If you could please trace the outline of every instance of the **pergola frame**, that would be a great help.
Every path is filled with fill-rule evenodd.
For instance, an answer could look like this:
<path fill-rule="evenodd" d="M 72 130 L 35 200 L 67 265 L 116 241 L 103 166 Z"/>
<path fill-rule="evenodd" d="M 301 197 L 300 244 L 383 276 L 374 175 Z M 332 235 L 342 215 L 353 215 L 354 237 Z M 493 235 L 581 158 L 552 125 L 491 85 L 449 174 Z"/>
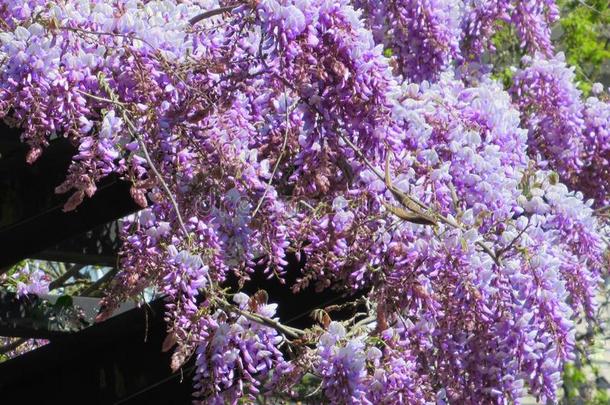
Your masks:
<path fill-rule="evenodd" d="M 170 369 L 170 353 L 160 351 L 166 330 L 163 318 L 163 305 L 161 301 L 130 310 L 107 321 L 91 326 L 99 305 L 98 299 L 72 297 L 74 306 L 83 309 L 84 313 L 52 304 L 53 300 L 32 296 L 18 298 L 13 294 L 3 292 L 0 296 L 0 336 L 50 339 L 51 343 L 0 365 L 0 394 L 4 400 L 17 399 L 22 403 L 125 403 L 181 404 L 190 402 L 193 357 L 175 374 Z M 43 155 L 32 166 L 25 163 L 26 146 L 20 142 L 18 132 L 0 124 L 0 247 L 0 275 L 25 257 L 70 262 L 82 265 L 117 265 L 117 246 L 112 239 L 105 246 L 83 249 L 102 237 L 98 231 L 90 232 L 138 210 L 129 193 L 130 184 L 113 177 L 104 179 L 93 197 L 84 201 L 75 211 L 64 213 L 62 207 L 69 195 L 56 195 L 53 189 L 63 181 L 75 149 L 65 138 L 52 141 Z M 251 294 L 263 287 L 279 305 L 278 314 L 285 324 L 296 327 L 311 326 L 310 316 L 312 309 L 343 302 L 346 298 L 332 291 L 317 292 L 313 284 L 296 295 L 285 286 L 295 282 L 304 263 L 304 256 L 299 260 L 289 255 L 285 284 L 275 279 L 268 280 L 262 271 L 255 271 L 242 290 Z M 230 273 L 228 284 L 237 287 L 238 279 Z"/>

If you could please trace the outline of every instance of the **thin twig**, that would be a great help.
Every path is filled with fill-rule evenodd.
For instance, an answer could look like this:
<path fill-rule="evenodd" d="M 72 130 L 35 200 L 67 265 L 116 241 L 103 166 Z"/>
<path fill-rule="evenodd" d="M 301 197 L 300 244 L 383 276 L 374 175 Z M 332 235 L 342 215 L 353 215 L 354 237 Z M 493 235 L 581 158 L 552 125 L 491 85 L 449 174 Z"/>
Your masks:
<path fill-rule="evenodd" d="M 599 11 L 599 10 L 585 2 L 584 0 L 578 0 L 579 4 L 583 6 L 590 9 L 590 11 L 592 11 L 601 15 L 603 14 Z"/>
<path fill-rule="evenodd" d="M 124 107 L 127 105 L 117 100 L 113 100 L 95 95 L 85 91 L 79 89 L 75 89 L 75 91 L 95 100 L 102 102 L 110 103 Z"/>
<path fill-rule="evenodd" d="M 359 148 L 339 131 L 338 132 L 339 136 L 364 162 L 382 181 L 385 181 L 385 176 L 374 167 Z M 455 221 L 437 212 L 433 212 L 434 215 L 444 223 L 450 226 L 463 231 L 464 227 Z M 478 241 L 474 243 L 481 248 L 487 254 L 493 259 L 495 264 L 499 266 L 502 264 L 500 259 L 496 256 L 492 250 L 481 241 Z M 411 196 L 405 194 L 406 197 L 426 211 L 432 211 L 426 205 Z"/>
<path fill-rule="evenodd" d="M 87 30 L 85 29 L 62 26 L 58 29 L 69 31 L 99 36 L 111 36 L 124 38 L 134 40 L 138 40 L 147 45 L 152 49 L 156 49 L 154 46 L 144 39 L 131 34 L 123 34 L 110 32 L 96 31 Z"/>
<path fill-rule="evenodd" d="M 79 293 L 80 296 L 87 296 L 98 291 L 102 285 L 109 281 L 116 274 L 117 270 L 118 269 L 111 269 L 98 280 L 80 292 Z"/>
<path fill-rule="evenodd" d="M 356 334 L 357 333 L 359 328 L 366 325 L 376 321 L 377 319 L 375 315 L 371 315 L 369 316 L 364 318 L 354 324 L 350 330 L 346 335 L 346 337 L 349 337 Z"/>
<path fill-rule="evenodd" d="M 131 133 L 137 141 L 144 153 L 146 160 L 154 174 L 160 182 L 162 187 L 170 200 L 176 213 L 177 218 L 182 229 L 186 237 L 188 235 L 188 231 L 182 218 L 177 201 L 175 199 L 172 192 L 160 173 L 157 169 L 152 160 L 150 156 L 147 148 L 141 137 L 137 134 L 137 130 L 131 121 L 128 117 L 125 111 L 122 110 L 123 116 L 129 127 Z"/>
<path fill-rule="evenodd" d="M 288 102 L 285 89 L 284 90 L 284 100 L 286 109 L 285 116 L 285 126 L 284 137 L 282 146 L 280 154 L 275 164 L 270 178 L 261 198 L 260 198 L 256 207 L 252 214 L 252 218 L 254 218 L 261 207 L 278 169 L 282 159 L 284 155 L 287 144 L 289 131 L 289 115 Z"/>
<path fill-rule="evenodd" d="M 309 398 L 314 396 L 318 394 L 321 390 L 324 384 L 324 383 L 322 380 L 315 389 L 310 393 L 306 395 L 305 394 L 305 398 Z"/>
<path fill-rule="evenodd" d="M 225 299 L 214 298 L 213 300 L 226 310 L 237 313 L 254 322 L 271 327 L 288 336 L 294 338 L 298 338 L 303 336 L 305 332 L 299 329 L 284 325 L 273 319 L 257 314 L 244 311 L 224 300 Z"/>
<path fill-rule="evenodd" d="M 112 103 L 120 107 L 123 118 L 127 124 L 131 135 L 136 139 L 144 154 L 145 159 L 167 195 L 176 213 L 177 218 L 184 234 L 189 235 L 181 215 L 178 204 L 173 195 L 169 187 L 154 164 L 145 144 L 137 132 L 137 129 L 129 117 L 123 103 L 118 100 L 118 98 L 110 88 L 108 84 L 104 81 L 103 77 L 98 77 L 101 86 L 109 95 L 110 99 L 106 99 L 96 96 L 97 99 Z"/>
<path fill-rule="evenodd" d="M 606 205 L 606 206 L 601 207 L 594 210 L 594 213 L 597 214 L 601 214 L 609 210 L 610 210 L 610 205 Z"/>
<path fill-rule="evenodd" d="M 235 4 L 233 5 L 227 6 L 207 11 L 197 15 L 189 20 L 189 25 L 194 25 L 203 20 L 215 16 L 220 15 L 226 12 L 230 12 L 239 5 Z"/>
<path fill-rule="evenodd" d="M 83 265 L 73 265 L 70 269 L 51 282 L 48 287 L 50 291 L 60 287 L 65 286 L 66 281 L 73 276 L 74 276 L 82 269 L 87 266 Z"/>
<path fill-rule="evenodd" d="M 528 218 L 528 223 L 510 243 L 509 245 L 508 245 L 504 248 L 497 251 L 496 254 L 497 258 L 500 259 L 502 255 L 512 248 L 516 243 L 523 235 L 526 232 L 530 225 L 530 218 Z"/>

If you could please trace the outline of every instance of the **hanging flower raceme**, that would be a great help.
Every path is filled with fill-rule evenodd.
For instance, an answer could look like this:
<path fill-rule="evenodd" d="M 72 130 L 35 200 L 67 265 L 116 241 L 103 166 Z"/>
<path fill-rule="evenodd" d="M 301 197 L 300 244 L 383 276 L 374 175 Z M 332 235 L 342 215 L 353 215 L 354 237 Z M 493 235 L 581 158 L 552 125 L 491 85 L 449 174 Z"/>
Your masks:
<path fill-rule="evenodd" d="M 466 13 L 463 24 L 462 50 L 469 59 L 477 59 L 487 49 L 493 49 L 492 39 L 494 34 L 502 27 L 502 22 L 514 26 L 520 42 L 520 47 L 532 54 L 538 52 L 550 56 L 553 52 L 553 47 L 551 43 L 551 26 L 559 17 L 559 11 L 556 2 L 552 0 L 488 0 L 478 1 L 471 0 L 465 1 Z"/>
<path fill-rule="evenodd" d="M 395 54 L 400 73 L 409 80 L 416 82 L 436 79 L 441 71 L 447 69 L 451 61 L 460 60 L 460 51 L 461 21 L 464 7 L 463 2 L 452 0 L 395 0 L 390 1 L 366 1 L 358 2 L 364 11 L 365 20 L 370 27 L 375 37 L 391 54 Z"/>
<path fill-rule="evenodd" d="M 592 97 L 588 98 L 585 104 L 583 113 L 585 124 L 585 128 L 583 134 L 583 140 L 585 152 L 583 167 L 578 180 L 579 189 L 589 197 L 594 198 L 596 202 L 600 207 L 607 206 L 610 202 L 610 174 L 609 170 L 610 156 L 610 102 L 606 95 L 606 100 L 601 100 L 596 97 Z"/>
<path fill-rule="evenodd" d="M 548 160 L 552 168 L 558 171 L 562 179 L 568 182 L 580 172 L 582 166 L 583 150 L 583 143 L 582 134 L 584 129 L 583 110 L 580 91 L 575 87 L 573 69 L 567 67 L 564 61 L 564 56 L 560 53 L 555 58 L 547 60 L 540 55 L 523 58 L 526 68 L 516 73 L 514 77 L 514 84 L 511 90 L 519 104 L 520 110 L 524 112 L 523 117 L 524 125 L 529 129 L 530 155 L 540 153 L 542 159 Z"/>
<path fill-rule="evenodd" d="M 215 313 L 201 319 L 199 327 L 205 332 L 204 337 L 197 348 L 196 373 L 195 395 L 207 403 L 219 404 L 232 403 L 245 399 L 253 401 L 263 388 L 260 384 L 271 378 L 272 372 L 281 372 L 286 365 L 283 355 L 278 348 L 284 339 L 271 327 L 261 325 L 242 315 L 235 317 L 220 310 Z M 243 293 L 238 293 L 232 298 L 241 310 L 249 309 L 253 314 L 261 315 L 270 319 L 274 317 L 277 305 L 261 302 L 256 296 L 250 297 Z"/>
<path fill-rule="evenodd" d="M 558 172 L 562 180 L 572 187 L 584 193 L 586 197 L 595 199 L 595 204 L 599 207 L 604 206 L 608 200 L 608 187 L 609 181 L 607 173 L 608 145 L 607 139 L 610 126 L 610 110 L 608 99 L 604 100 L 603 85 L 595 86 L 601 97 L 591 96 L 584 103 L 574 80 L 575 76 L 572 68 L 566 65 L 563 54 L 559 53 L 554 58 L 546 59 L 540 55 L 524 58 L 525 68 L 516 73 L 511 91 L 522 112 L 523 123 L 529 128 L 530 157 L 540 153 L 541 160 L 547 161 L 549 168 Z"/>

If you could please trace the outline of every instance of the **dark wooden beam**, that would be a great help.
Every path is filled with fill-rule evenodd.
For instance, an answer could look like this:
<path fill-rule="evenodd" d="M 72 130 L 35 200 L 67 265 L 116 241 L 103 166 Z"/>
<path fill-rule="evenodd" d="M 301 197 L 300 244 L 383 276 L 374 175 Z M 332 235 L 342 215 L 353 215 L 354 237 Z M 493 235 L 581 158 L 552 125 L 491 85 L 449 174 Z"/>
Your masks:
<path fill-rule="evenodd" d="M 75 211 L 64 213 L 63 206 L 69 195 L 56 195 L 53 189 L 65 179 L 75 148 L 64 138 L 54 140 L 34 164 L 28 165 L 25 161 L 26 147 L 19 143 L 18 133 L 0 125 L 0 206 L 0 245 L 2 249 L 0 256 L 0 275 L 8 267 L 27 257 L 35 256 L 39 252 L 49 249 L 61 242 L 96 227 L 127 215 L 140 209 L 130 197 L 129 191 L 130 185 L 114 177 L 103 179 L 99 184 L 97 193 L 91 199 L 86 199 Z"/>
<path fill-rule="evenodd" d="M 93 265 L 111 267 L 118 267 L 118 253 L 120 249 L 121 242 L 119 236 L 119 220 L 102 225 L 71 238 L 43 251 L 32 254 L 29 258 L 48 261 L 71 263 L 75 263 L 83 265 Z"/>
<path fill-rule="evenodd" d="M 117 266 L 118 255 L 99 255 L 76 252 L 64 251 L 53 249 L 49 249 L 44 251 L 32 254 L 28 258 L 37 260 L 57 262 L 72 263 L 84 265 L 93 265 L 98 266 L 113 267 Z"/>
<path fill-rule="evenodd" d="M 0 228 L 0 246 L 3 246 L 3 252 L 0 258 L 0 268 L 5 268 L 14 264 L 27 257 L 32 256 L 39 252 L 75 235 L 99 225 L 127 215 L 139 209 L 129 196 L 129 184 L 116 180 L 110 180 L 101 185 L 94 197 L 84 202 L 77 210 L 65 214 L 62 210 L 62 205 L 51 207 L 37 215 L 26 217 L 4 227 Z"/>
<path fill-rule="evenodd" d="M 147 306 L 132 310 L 86 329 L 63 340 L 55 342 L 0 364 L 0 394 L 3 403 L 90 404 L 186 404 L 191 402 L 193 367 L 193 359 L 175 374 L 169 368 L 171 352 L 162 352 L 161 348 L 165 335 L 165 325 L 163 321 L 163 303 L 159 301 Z"/>
<path fill-rule="evenodd" d="M 94 324 L 95 318 L 99 312 L 100 298 L 75 296 L 71 297 L 45 294 L 38 296 L 33 294 L 20 297 L 11 292 L 0 291 L 0 336 L 56 340 L 65 338 L 70 335 L 81 331 Z M 130 301 L 122 304 L 112 316 L 116 316 L 135 307 L 135 303 Z"/>
<path fill-rule="evenodd" d="M 30 295 L 18 297 L 13 293 L 0 290 L 0 336 L 51 339 L 79 331 L 89 326 L 90 322 L 80 310 L 72 305 L 56 305 L 35 295 Z"/>

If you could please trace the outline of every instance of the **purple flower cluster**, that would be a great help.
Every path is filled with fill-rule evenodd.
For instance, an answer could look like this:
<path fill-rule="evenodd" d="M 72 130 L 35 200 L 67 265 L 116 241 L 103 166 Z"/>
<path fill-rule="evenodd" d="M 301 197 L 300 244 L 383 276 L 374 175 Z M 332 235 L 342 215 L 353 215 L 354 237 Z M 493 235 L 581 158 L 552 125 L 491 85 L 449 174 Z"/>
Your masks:
<path fill-rule="evenodd" d="M 460 44 L 462 15 L 464 6 L 462 1 L 452 0 L 394 0 L 392 1 L 365 1 L 359 2 L 375 37 L 396 55 L 396 60 L 400 72 L 408 79 L 415 82 L 436 79 L 439 73 L 447 68 L 450 62 L 460 58 Z"/>
<path fill-rule="evenodd" d="M 602 87 L 594 90 L 599 96 L 582 102 L 571 72 L 560 57 L 550 58 L 549 25 L 557 15 L 552 1 L 431 1 L 268 0 L 237 3 L 160 0 L 81 0 L 72 2 L 13 2 L 0 8 L 0 115 L 23 130 L 23 139 L 31 148 L 27 160 L 34 161 L 54 137 L 65 136 L 79 148 L 59 192 L 71 192 L 64 209 L 70 210 L 95 193 L 98 180 L 112 173 L 132 183 L 131 195 L 144 210 L 123 221 L 121 269 L 106 294 L 104 317 L 123 301 L 151 287 L 165 293 L 168 336 L 164 349 L 175 347 L 172 365 L 176 369 L 196 352 L 195 391 L 202 403 L 231 403 L 271 393 L 293 394 L 292 386 L 309 373 L 321 378 L 321 392 L 332 403 L 510 403 L 528 393 L 554 401 L 563 365 L 573 357 L 575 319 L 594 316 L 597 286 L 606 268 L 603 224 L 592 208 L 608 203 L 609 109 Z M 321 323 L 303 331 L 284 326 L 263 292 L 250 297 L 226 288 L 231 272 L 243 286 L 257 266 L 284 283 L 288 252 L 306 259 L 293 291 L 311 285 L 357 297 L 355 317 L 334 320 L 335 312 L 322 310 Z M 530 55 L 509 94 L 491 77 L 459 67 L 483 53 L 500 22 L 513 24 Z"/>
<path fill-rule="evenodd" d="M 519 104 L 519 109 L 524 112 L 524 125 L 529 129 L 530 156 L 540 152 L 542 159 L 548 160 L 551 167 L 558 171 L 562 179 L 569 180 L 579 172 L 582 166 L 583 148 L 582 133 L 584 128 L 583 107 L 579 91 L 574 84 L 574 77 L 573 69 L 567 67 L 564 60 L 564 56 L 560 53 L 554 59 L 547 59 L 539 55 L 524 58 L 526 68 L 518 72 L 514 78 L 514 84 L 511 90 Z"/>
<path fill-rule="evenodd" d="M 363 12 L 363 16 L 375 39 L 394 55 L 393 60 L 397 71 L 410 81 L 437 80 L 440 72 L 448 69 L 452 63 L 458 65 L 466 61 L 477 61 L 485 51 L 494 51 L 492 39 L 501 27 L 503 23 L 514 27 L 522 48 L 532 54 L 539 52 L 548 56 L 553 53 L 550 27 L 559 17 L 559 12 L 554 0 L 537 1 L 533 0 L 522 1 L 508 0 L 459 1 L 455 0 L 392 0 L 380 1 L 358 0 L 354 4 Z"/>
<path fill-rule="evenodd" d="M 364 343 L 358 339 L 349 340 L 343 345 L 337 345 L 338 341 L 345 338 L 346 332 L 344 327 L 339 322 L 334 322 L 329 325 L 329 330 L 320 337 L 319 348 L 320 363 L 316 369 L 322 378 L 326 398 L 335 403 L 371 403 L 365 400 L 366 394 L 364 381 L 367 374 L 365 360 Z"/>
<path fill-rule="evenodd" d="M 344 326 L 338 322 L 332 322 L 325 333 L 320 338 L 317 349 L 319 357 L 315 370 L 322 379 L 322 388 L 326 397 L 333 403 L 364 404 L 383 404 L 402 403 L 425 404 L 436 396 L 437 402 L 443 399 L 443 390 L 432 395 L 432 389 L 424 374 L 420 375 L 415 356 L 407 350 L 408 342 L 402 338 L 400 332 L 391 328 L 382 331 L 380 340 L 383 344 L 383 350 L 373 345 L 366 345 L 363 336 L 348 338 Z"/>
<path fill-rule="evenodd" d="M 233 317 L 220 310 L 200 319 L 199 327 L 203 332 L 198 338 L 202 340 L 197 347 L 195 395 L 201 399 L 202 403 L 211 404 L 223 404 L 246 400 L 253 401 L 263 388 L 261 384 L 270 379 L 273 373 L 280 373 L 287 367 L 283 355 L 277 348 L 284 340 L 274 329 L 256 323 L 242 316 Z M 274 317 L 277 304 L 259 304 L 252 312 L 270 318 Z M 252 305 L 253 298 L 239 292 L 233 299 L 243 311 Z"/>
<path fill-rule="evenodd" d="M 50 277 L 39 267 L 35 261 L 33 262 L 26 262 L 19 269 L 9 276 L 11 280 L 16 283 L 15 289 L 18 296 L 23 296 L 29 294 L 45 294 L 49 292 Z"/>
<path fill-rule="evenodd" d="M 582 169 L 578 181 L 578 188 L 589 197 L 594 198 L 599 206 L 607 206 L 610 202 L 610 101 L 606 95 L 606 100 L 604 101 L 596 97 L 590 97 L 585 103 L 583 114 L 585 125 L 583 133 L 583 141 L 585 152 L 585 156 Z M 603 87 L 598 83 L 595 90 L 602 94 Z"/>
<path fill-rule="evenodd" d="M 540 55 L 523 58 L 527 66 L 516 73 L 511 93 L 522 114 L 522 121 L 529 131 L 529 154 L 537 159 L 541 165 L 546 163 L 550 169 L 557 171 L 563 181 L 589 198 L 595 199 L 594 203 L 599 207 L 607 205 L 609 198 L 610 179 L 607 168 L 607 162 L 610 157 L 608 145 L 610 122 L 610 103 L 604 98 L 603 87 L 600 83 L 595 85 L 596 96 L 589 97 L 586 101 L 582 100 L 581 93 L 576 86 L 573 69 L 566 65 L 563 54 L 559 53 L 554 58 L 546 59 Z"/>
<path fill-rule="evenodd" d="M 533 54 L 539 52 L 548 56 L 553 53 L 553 47 L 551 41 L 551 26 L 559 17 L 558 6 L 554 0 L 487 0 L 479 1 L 471 0 L 466 2 L 466 15 L 463 21 L 463 39 L 462 46 L 466 55 L 471 59 L 478 57 L 485 49 L 494 49 L 491 41 L 493 36 L 501 26 L 499 21 L 514 26 L 519 39 L 521 48 Z"/>

